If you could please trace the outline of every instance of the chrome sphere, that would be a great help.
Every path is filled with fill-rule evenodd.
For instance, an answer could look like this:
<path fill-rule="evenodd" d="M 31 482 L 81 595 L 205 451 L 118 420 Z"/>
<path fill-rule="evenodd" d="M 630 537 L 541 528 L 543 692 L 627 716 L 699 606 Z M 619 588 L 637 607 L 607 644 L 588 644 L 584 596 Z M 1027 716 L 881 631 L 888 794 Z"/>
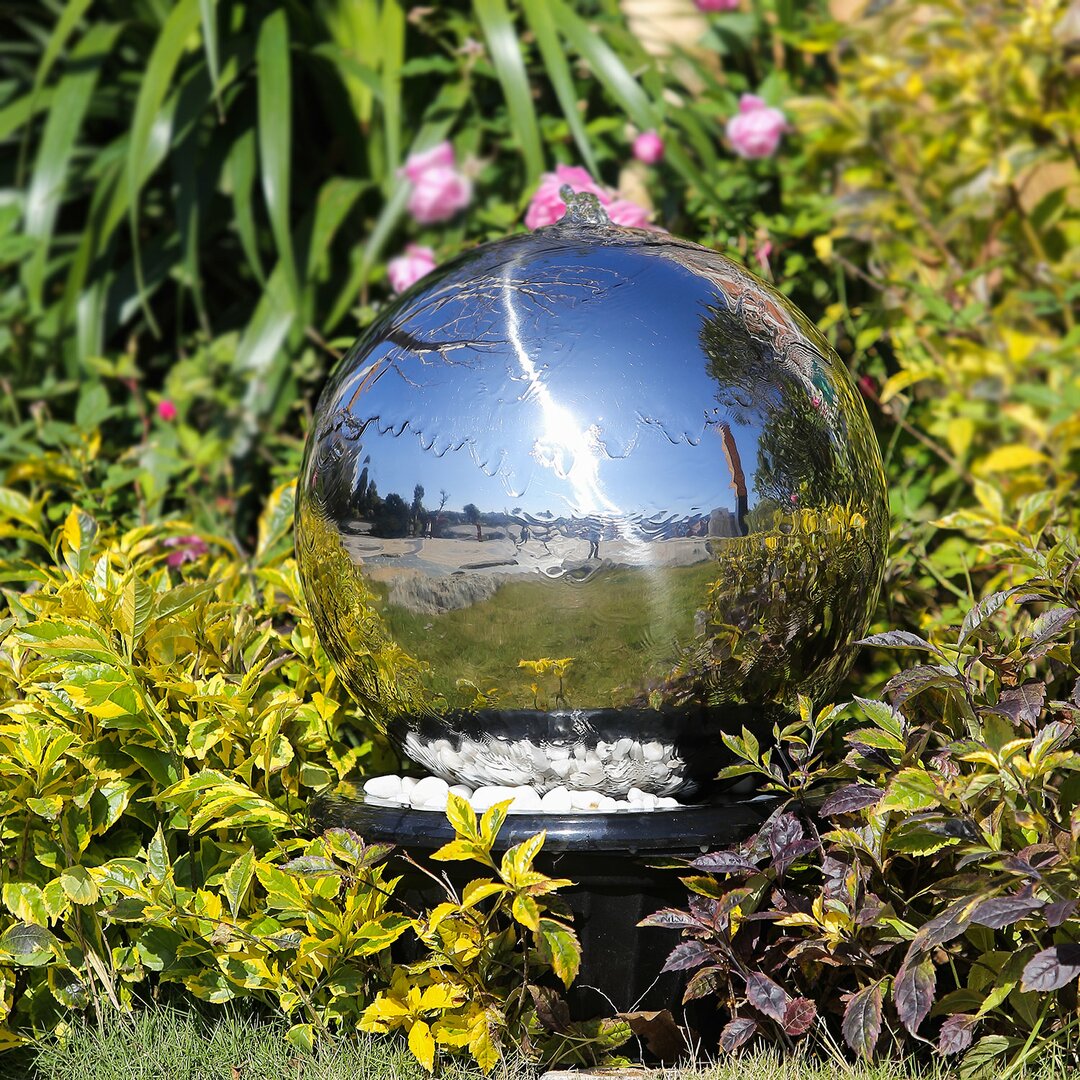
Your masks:
<path fill-rule="evenodd" d="M 349 690 L 413 760 L 451 782 L 591 789 L 618 796 L 635 787 L 659 795 L 701 790 L 724 763 L 723 731 L 768 729 L 804 694 L 821 702 L 835 689 L 869 620 L 882 578 L 887 532 L 886 488 L 879 450 L 861 400 L 828 343 L 788 299 L 714 251 L 661 234 L 615 227 L 576 204 L 562 223 L 480 247 L 439 268 L 386 308 L 340 363 L 321 396 L 309 436 L 297 497 L 297 549 L 304 589 L 320 639 Z"/>

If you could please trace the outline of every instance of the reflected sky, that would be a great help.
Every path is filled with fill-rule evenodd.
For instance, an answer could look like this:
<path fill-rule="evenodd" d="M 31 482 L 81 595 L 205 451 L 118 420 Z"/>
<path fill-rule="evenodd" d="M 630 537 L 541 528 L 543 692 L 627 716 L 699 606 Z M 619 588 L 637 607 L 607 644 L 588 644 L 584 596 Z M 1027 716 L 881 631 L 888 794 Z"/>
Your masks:
<path fill-rule="evenodd" d="M 391 335 L 376 343 L 327 389 L 335 412 L 345 408 L 364 432 L 355 442 L 354 481 L 364 467 L 383 498 L 396 491 L 409 503 L 416 483 L 424 486 L 426 506 L 438 505 L 440 490 L 448 493 L 447 509 L 456 510 L 471 502 L 484 511 L 517 511 L 526 516 L 687 517 L 737 506 L 722 432 L 728 430 L 752 494 L 764 413 L 752 405 L 735 413 L 723 404 L 700 338 L 717 297 L 715 288 L 688 270 L 620 248 L 568 251 L 564 246 L 541 252 L 523 247 L 516 257 L 488 271 L 481 263 L 468 280 L 450 273 L 436 288 L 437 296 L 406 309 Z"/>

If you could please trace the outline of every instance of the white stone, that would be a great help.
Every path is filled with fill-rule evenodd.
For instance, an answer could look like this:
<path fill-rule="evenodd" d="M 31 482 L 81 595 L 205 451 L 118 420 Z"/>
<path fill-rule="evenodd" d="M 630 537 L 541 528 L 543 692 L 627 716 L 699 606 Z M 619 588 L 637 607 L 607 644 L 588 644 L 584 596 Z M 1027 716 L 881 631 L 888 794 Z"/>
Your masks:
<path fill-rule="evenodd" d="M 463 784 L 452 785 L 448 789 L 448 794 L 452 793 L 466 800 L 470 800 L 473 794 L 473 789 Z"/>
<path fill-rule="evenodd" d="M 597 809 L 604 811 L 610 811 L 618 809 L 620 805 L 618 801 L 611 797 L 607 796 L 602 796 L 598 802 Z M 624 806 L 629 804 L 623 803 Z"/>
<path fill-rule="evenodd" d="M 571 803 L 574 810 L 598 810 L 600 807 L 600 801 L 605 798 L 601 793 L 594 790 L 571 791 Z"/>
<path fill-rule="evenodd" d="M 624 758 L 629 755 L 631 748 L 634 744 L 633 740 L 627 737 L 618 740 L 612 747 L 613 755 L 618 758 Z"/>
<path fill-rule="evenodd" d="M 401 777 L 401 790 L 403 794 L 408 795 L 410 794 L 413 787 L 415 787 L 418 782 L 416 778 L 405 776 L 407 777 Z"/>
<path fill-rule="evenodd" d="M 497 803 L 514 799 L 515 788 L 499 785 L 479 787 L 475 790 L 470 801 L 476 811 L 485 811 Z"/>
<path fill-rule="evenodd" d="M 391 774 L 371 778 L 365 781 L 363 787 L 365 794 L 376 798 L 396 800 L 402 793 L 402 780 L 400 776 Z"/>
<path fill-rule="evenodd" d="M 561 778 L 566 778 L 574 767 L 575 762 L 568 758 L 557 759 L 552 761 L 551 769 L 553 773 Z"/>
<path fill-rule="evenodd" d="M 627 794 L 627 799 L 629 803 L 634 804 L 642 802 L 647 793 L 637 787 L 631 787 Z"/>
<path fill-rule="evenodd" d="M 569 813 L 573 808 L 571 792 L 564 786 L 559 786 L 545 793 L 541 800 L 542 810 L 547 813 Z"/>
<path fill-rule="evenodd" d="M 553 745 L 546 748 L 546 752 L 549 759 L 553 762 L 557 760 L 562 760 L 567 759 L 570 755 L 570 750 L 567 746 Z"/>
<path fill-rule="evenodd" d="M 660 808 L 675 808 L 681 806 L 678 800 L 672 797 L 660 797 L 657 802 L 657 806 Z"/>
<path fill-rule="evenodd" d="M 442 809 L 446 807 L 449 784 L 443 779 L 436 776 L 428 776 L 421 779 L 414 785 L 409 793 L 409 799 L 412 806 L 418 808 Z"/>
<path fill-rule="evenodd" d="M 522 812 L 539 812 L 542 808 L 542 801 L 540 796 L 531 786 L 524 785 L 514 788 L 512 810 Z"/>

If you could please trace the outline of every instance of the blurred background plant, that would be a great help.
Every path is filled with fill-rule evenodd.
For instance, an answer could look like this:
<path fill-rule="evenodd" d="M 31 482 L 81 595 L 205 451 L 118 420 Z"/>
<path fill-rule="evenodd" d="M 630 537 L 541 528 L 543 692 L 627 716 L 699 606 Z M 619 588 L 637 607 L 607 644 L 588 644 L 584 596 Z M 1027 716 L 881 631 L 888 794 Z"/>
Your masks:
<path fill-rule="evenodd" d="M 250 659 L 218 653 L 205 606 L 239 604 L 252 654 L 279 645 L 288 660 L 244 692 L 301 696 L 317 685 L 326 703 L 283 736 L 290 762 L 244 773 L 236 782 L 286 816 L 333 752 L 363 769 L 383 752 L 365 736 L 365 712 L 346 702 L 309 634 L 287 563 L 287 495 L 318 388 L 334 360 L 393 294 L 466 247 L 558 216 L 560 182 L 591 188 L 621 220 L 655 225 L 732 254 L 793 298 L 829 335 L 861 388 L 882 441 L 892 494 L 892 554 L 876 628 L 905 627 L 941 643 L 980 596 L 1024 582 L 1052 545 L 1078 533 L 1080 220 L 1080 5 L 1074 0 L 813 0 L 461 0 L 423 7 L 392 0 L 268 0 L 11 0 L 0 15 L 0 506 L 3 542 L 2 677 L 16 727 L 35 691 L 25 635 L 57 590 L 117 648 L 172 595 L 157 563 L 136 570 L 119 538 L 146 526 L 169 570 L 209 589 L 194 609 L 200 658 L 243 681 Z M 162 822 L 170 857 L 189 858 L 183 812 L 140 802 L 132 858 Z M 864 649 L 850 687 L 869 697 L 899 668 L 903 652 Z M 5 869 L 5 927 L 38 919 L 34 878 Z M 21 998 L 23 1026 L 44 1027 L 71 980 L 56 985 Z M 177 691 L 145 676 L 167 729 L 191 734 Z M 159 791 L 165 781 L 133 763 L 116 790 Z M 81 910 L 82 878 L 52 889 L 65 914 Z M 89 955 L 77 941 L 55 956 L 84 980 Z M 1076 652 L 1072 630 L 1055 647 L 1063 665 Z M 15 977 L 2 976 L 0 1003 L 10 1007 Z M 139 615 L 138 579 L 154 602 Z M 361 734 L 342 742 L 343 715 Z M 270 836 L 252 846 L 272 862 Z M 249 835 L 223 840 L 234 855 Z M 85 768 L 72 749 L 64 769 Z"/>

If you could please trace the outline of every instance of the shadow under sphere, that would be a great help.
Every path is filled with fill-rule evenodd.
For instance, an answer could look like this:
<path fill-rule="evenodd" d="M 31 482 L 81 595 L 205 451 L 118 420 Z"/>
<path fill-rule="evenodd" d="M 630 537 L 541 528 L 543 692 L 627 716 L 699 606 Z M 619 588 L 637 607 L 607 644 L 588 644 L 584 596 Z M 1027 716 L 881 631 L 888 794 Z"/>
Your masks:
<path fill-rule="evenodd" d="M 764 732 L 804 694 L 822 702 L 851 663 L 851 643 L 864 633 L 882 580 L 887 534 L 887 499 L 880 453 L 862 402 L 828 343 L 790 302 L 724 256 L 670 236 L 591 222 L 573 210 L 559 225 L 482 246 L 434 271 L 388 307 L 341 361 L 321 396 L 306 449 L 297 502 L 297 551 L 306 594 L 320 638 L 345 684 L 413 760 L 454 783 L 577 787 L 623 796 L 633 787 L 659 795 L 700 793 L 725 761 L 721 732 L 747 726 Z"/>

